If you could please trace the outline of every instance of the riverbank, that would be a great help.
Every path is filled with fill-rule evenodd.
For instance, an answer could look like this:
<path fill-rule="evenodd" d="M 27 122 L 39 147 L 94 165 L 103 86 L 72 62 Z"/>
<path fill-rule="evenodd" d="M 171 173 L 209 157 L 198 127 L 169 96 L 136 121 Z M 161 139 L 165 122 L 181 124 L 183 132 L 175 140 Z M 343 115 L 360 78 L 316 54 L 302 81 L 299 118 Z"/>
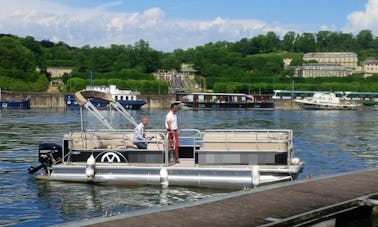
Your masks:
<path fill-rule="evenodd" d="M 2 100 L 22 100 L 29 97 L 31 104 L 31 108 L 64 108 L 66 107 L 64 99 L 64 94 L 35 93 L 13 92 L 2 92 Z M 141 107 L 144 109 L 161 109 L 170 108 L 171 101 L 175 99 L 175 95 L 141 95 L 140 98 L 147 100 L 147 104 Z"/>
<path fill-rule="evenodd" d="M 31 108 L 65 108 L 64 94 L 37 93 L 8 92 L 2 92 L 1 98 L 4 100 L 22 100 L 29 96 L 31 103 Z M 141 107 L 143 109 L 166 109 L 170 108 L 172 101 L 175 100 L 175 95 L 142 95 L 138 97 L 146 100 L 147 104 Z M 301 108 L 297 103 L 290 99 L 281 99 L 279 100 L 273 100 L 274 104 L 274 109 L 279 110 L 298 110 Z M 374 107 L 362 107 L 363 109 L 370 110 L 374 109 Z"/>
<path fill-rule="evenodd" d="M 6 100 L 21 100 L 29 96 L 31 103 L 31 108 L 65 108 L 64 94 L 35 93 L 6 92 L 2 93 L 2 98 Z M 170 108 L 171 102 L 176 99 L 174 95 L 141 95 L 140 98 L 147 100 L 147 104 L 141 107 L 143 109 L 165 109 Z M 275 109 L 299 109 L 298 105 L 290 100 L 279 100 L 275 102 Z"/>

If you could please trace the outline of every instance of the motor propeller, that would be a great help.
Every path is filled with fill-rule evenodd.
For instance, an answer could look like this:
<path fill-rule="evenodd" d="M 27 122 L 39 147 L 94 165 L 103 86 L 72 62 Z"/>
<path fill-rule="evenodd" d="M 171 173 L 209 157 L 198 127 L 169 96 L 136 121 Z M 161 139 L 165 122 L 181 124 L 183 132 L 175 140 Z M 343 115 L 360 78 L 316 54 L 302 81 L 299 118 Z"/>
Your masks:
<path fill-rule="evenodd" d="M 43 164 L 40 165 L 36 167 L 32 166 L 31 165 L 28 169 L 28 173 L 30 174 L 33 174 L 37 172 L 42 168 L 43 168 Z"/>

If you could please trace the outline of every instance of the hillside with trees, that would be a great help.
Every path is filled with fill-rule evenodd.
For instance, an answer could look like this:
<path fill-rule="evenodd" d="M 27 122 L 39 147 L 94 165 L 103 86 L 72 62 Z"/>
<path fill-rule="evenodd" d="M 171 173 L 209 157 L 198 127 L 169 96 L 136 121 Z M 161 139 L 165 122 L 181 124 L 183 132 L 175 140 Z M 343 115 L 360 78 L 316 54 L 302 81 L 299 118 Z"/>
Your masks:
<path fill-rule="evenodd" d="M 378 38 L 373 36 L 370 30 L 363 30 L 356 35 L 349 33 L 322 31 L 315 33 L 300 33 L 288 32 L 281 38 L 273 32 L 250 38 L 245 38 L 235 42 L 220 41 L 216 43 L 210 43 L 186 50 L 177 49 L 170 53 L 157 51 L 150 47 L 148 42 L 141 40 L 132 45 L 112 45 L 108 47 L 71 47 L 63 42 L 55 43 L 46 40 L 38 41 L 29 36 L 24 38 L 4 34 L 0 35 L 0 88 L 4 90 L 32 92 L 45 92 L 52 77 L 46 71 L 47 67 L 69 67 L 73 69 L 72 74 L 65 74 L 62 79 L 65 85 L 61 88 L 61 92 L 75 91 L 85 88 L 89 83 L 89 74 L 93 71 L 93 85 L 107 85 L 114 84 L 121 89 L 137 90 L 145 94 L 168 93 L 168 83 L 155 80 L 151 73 L 161 70 L 180 70 L 181 63 L 192 64 L 198 75 L 197 79 L 205 78 L 206 88 L 218 92 L 271 93 L 273 89 L 291 89 L 291 84 L 295 82 L 295 89 L 302 90 L 367 91 L 378 91 L 378 75 L 364 78 L 360 75 L 354 75 L 346 77 L 333 77 L 303 78 L 293 77 L 294 73 L 293 67 L 303 64 L 303 54 L 309 52 L 356 52 L 361 62 L 368 57 L 378 58 Z M 285 69 L 283 61 L 286 57 L 292 59 L 290 68 Z"/>

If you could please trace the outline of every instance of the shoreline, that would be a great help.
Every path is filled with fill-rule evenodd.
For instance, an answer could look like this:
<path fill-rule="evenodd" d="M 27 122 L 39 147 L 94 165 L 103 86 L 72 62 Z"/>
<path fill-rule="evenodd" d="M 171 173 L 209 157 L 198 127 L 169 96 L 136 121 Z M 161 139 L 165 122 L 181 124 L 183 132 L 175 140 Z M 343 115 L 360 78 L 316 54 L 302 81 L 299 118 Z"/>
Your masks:
<path fill-rule="evenodd" d="M 31 104 L 31 108 L 66 108 L 64 97 L 65 94 L 41 93 L 14 92 L 2 92 L 1 96 L 2 100 L 18 100 L 20 101 L 28 97 L 30 98 Z M 175 99 L 175 94 L 165 94 L 163 95 L 141 95 L 138 97 L 145 99 L 148 103 L 140 109 L 169 109 L 171 104 Z M 277 99 L 273 100 L 274 106 L 274 110 L 301 110 L 300 106 L 291 99 Z M 372 106 L 362 106 L 357 110 L 376 110 L 376 107 Z M 265 110 L 262 107 L 261 110 Z"/>

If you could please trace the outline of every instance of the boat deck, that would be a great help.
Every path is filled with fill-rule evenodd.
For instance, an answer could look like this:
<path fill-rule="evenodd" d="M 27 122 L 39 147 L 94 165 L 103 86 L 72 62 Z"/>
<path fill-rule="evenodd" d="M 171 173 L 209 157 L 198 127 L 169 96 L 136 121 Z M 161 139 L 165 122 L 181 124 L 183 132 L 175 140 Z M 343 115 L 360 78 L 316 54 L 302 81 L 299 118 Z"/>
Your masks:
<path fill-rule="evenodd" d="M 98 218 L 79 223 L 75 223 L 72 225 L 89 226 L 257 226 L 262 225 L 293 226 L 299 223 L 303 223 L 312 218 L 329 213 L 353 208 L 360 205 L 359 197 L 378 193 L 378 169 L 372 169 L 363 171 L 319 179 L 304 180 L 291 183 L 278 184 L 235 193 L 220 198 L 210 199 L 204 201 L 175 206 L 136 212 L 128 215 L 124 215 L 105 218 Z"/>

